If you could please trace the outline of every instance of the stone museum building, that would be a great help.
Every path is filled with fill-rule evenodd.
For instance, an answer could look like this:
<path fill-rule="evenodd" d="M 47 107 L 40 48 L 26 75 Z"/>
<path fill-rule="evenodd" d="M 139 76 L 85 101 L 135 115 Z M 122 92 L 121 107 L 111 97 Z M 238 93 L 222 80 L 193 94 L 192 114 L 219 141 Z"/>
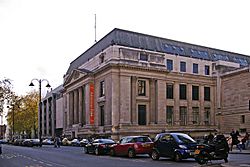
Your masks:
<path fill-rule="evenodd" d="M 62 98 L 63 92 L 63 85 L 61 85 L 59 86 L 53 90 L 47 93 L 45 97 L 41 100 L 41 105 L 38 123 L 38 128 L 42 138 L 51 138 L 57 136 L 61 136 L 63 133 L 63 96 Z"/>
<path fill-rule="evenodd" d="M 153 36 L 119 29 L 114 29 L 73 61 L 71 63 L 64 77 L 63 89 L 63 110 L 64 114 L 63 135 L 70 137 L 83 137 L 96 136 L 111 137 L 116 140 L 125 135 L 148 135 L 153 137 L 158 133 L 164 131 L 177 131 L 189 133 L 193 136 L 197 136 L 216 131 L 219 127 L 221 131 L 229 131 L 233 126 L 224 127 L 224 124 L 239 120 L 242 123 L 234 124 L 241 128 L 250 129 L 246 124 L 250 116 L 244 113 L 249 111 L 250 84 L 248 67 L 250 62 L 250 58 L 245 55 L 230 52 Z M 239 91 L 245 96 L 239 96 Z"/>

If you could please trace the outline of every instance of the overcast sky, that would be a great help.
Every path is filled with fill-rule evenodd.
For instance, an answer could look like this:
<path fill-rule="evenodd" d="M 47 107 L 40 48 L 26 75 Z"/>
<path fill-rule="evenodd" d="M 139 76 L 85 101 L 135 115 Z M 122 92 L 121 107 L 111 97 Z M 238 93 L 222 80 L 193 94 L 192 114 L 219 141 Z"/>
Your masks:
<path fill-rule="evenodd" d="M 250 12 L 249 8 L 250 4 L 249 0 L 179 0 L 115 0 L 12 0 L 0 0 L 0 79 L 9 78 L 13 81 L 14 89 L 18 95 L 24 94 L 32 89 L 28 86 L 32 78 L 44 79 L 48 79 L 52 87 L 55 88 L 63 83 L 63 77 L 72 61 L 94 44 L 95 36 L 94 26 L 95 14 L 97 15 L 97 41 L 115 28 L 119 28 L 166 38 L 215 48 L 243 54 L 250 55 L 250 24 L 249 20 Z M 38 90 L 38 83 L 33 83 L 37 86 L 33 88 Z M 44 91 L 46 83 L 43 83 L 42 88 Z"/>

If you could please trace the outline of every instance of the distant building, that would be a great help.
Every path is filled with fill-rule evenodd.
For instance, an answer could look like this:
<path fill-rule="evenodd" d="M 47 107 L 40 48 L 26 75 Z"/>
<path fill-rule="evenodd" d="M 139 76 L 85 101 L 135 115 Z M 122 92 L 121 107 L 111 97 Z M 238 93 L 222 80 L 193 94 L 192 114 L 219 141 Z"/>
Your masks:
<path fill-rule="evenodd" d="M 47 93 L 45 97 L 41 100 L 42 106 L 40 110 L 38 125 L 39 132 L 41 132 L 41 137 L 44 138 L 49 138 L 62 135 L 63 127 L 63 112 L 62 107 L 63 109 L 62 98 L 63 100 L 62 95 L 63 87 L 61 84 L 60 86 L 51 91 Z"/>
<path fill-rule="evenodd" d="M 233 71 L 224 73 L 221 77 L 221 104 L 218 110 L 219 115 L 218 118 L 220 122 L 219 127 L 220 128 L 222 132 L 230 132 L 232 128 L 238 130 L 243 133 L 247 131 L 250 132 L 250 72 L 248 67 L 244 68 L 243 68 Z"/>
<path fill-rule="evenodd" d="M 114 29 L 71 63 L 64 77 L 63 105 L 64 115 L 64 135 L 71 137 L 103 136 L 118 139 L 123 136 L 128 135 L 146 135 L 153 136 L 162 131 L 179 131 L 189 133 L 193 136 L 198 136 L 203 134 L 220 130 L 228 130 L 227 128 L 229 121 L 226 113 L 230 107 L 228 99 L 224 99 L 226 93 L 230 92 L 237 94 L 229 85 L 233 85 L 227 81 L 227 77 L 232 77 L 227 72 L 234 71 L 241 68 L 248 67 L 250 63 L 250 57 L 244 55 L 201 46 L 133 32 L 119 29 Z M 245 122 L 250 116 L 245 114 Z M 239 115 L 242 121 L 244 117 Z M 241 124 L 235 124 L 235 126 L 241 126 Z M 250 127 L 244 125 L 245 129 Z M 235 80 L 240 79 L 235 76 Z M 250 95 L 245 96 L 249 99 Z M 236 108 L 241 106 L 237 104 Z M 46 134 L 44 130 L 42 134 Z M 248 82 L 247 78 L 244 79 Z"/>

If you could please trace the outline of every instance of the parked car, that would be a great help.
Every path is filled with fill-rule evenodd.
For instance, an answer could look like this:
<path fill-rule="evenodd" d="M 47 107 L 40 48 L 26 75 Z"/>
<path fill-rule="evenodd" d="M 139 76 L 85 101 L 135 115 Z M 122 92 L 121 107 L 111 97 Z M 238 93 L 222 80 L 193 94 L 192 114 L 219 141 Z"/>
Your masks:
<path fill-rule="evenodd" d="M 55 142 L 51 139 L 44 139 L 42 142 L 43 145 L 53 145 L 54 143 Z"/>
<path fill-rule="evenodd" d="M 22 143 L 23 146 L 27 146 L 32 147 L 33 146 L 32 141 L 31 139 L 24 139 L 24 141 Z"/>
<path fill-rule="evenodd" d="M 190 137 L 189 135 L 182 133 L 161 133 L 156 136 L 154 140 L 154 146 L 152 152 L 151 157 L 153 160 L 157 160 L 161 157 L 169 157 L 175 160 L 176 161 L 181 161 L 182 159 L 193 158 L 194 158 L 194 152 L 196 148 L 197 144 L 195 140 Z"/>
<path fill-rule="evenodd" d="M 151 139 L 149 137 L 145 136 L 126 136 L 128 137 L 123 137 L 118 143 L 111 146 L 110 151 L 110 155 L 113 156 L 117 155 L 122 156 L 127 156 L 131 158 L 136 156 L 138 154 L 149 154 L 150 156 L 153 147 L 153 143 Z"/>
<path fill-rule="evenodd" d="M 8 142 L 8 140 L 6 139 L 1 139 L 0 142 L 2 144 L 7 144 Z"/>
<path fill-rule="evenodd" d="M 33 147 L 34 146 L 40 146 L 41 148 L 42 144 L 40 141 L 40 139 L 24 139 L 24 141 L 22 143 L 23 146 Z"/>
<path fill-rule="evenodd" d="M 82 139 L 80 142 L 80 146 L 83 147 L 84 147 L 89 143 L 88 139 Z"/>
<path fill-rule="evenodd" d="M 92 153 L 97 155 L 104 154 L 108 154 L 110 150 L 110 146 L 116 143 L 113 140 L 109 139 L 95 139 L 94 141 L 87 144 L 86 145 L 84 148 L 85 153 Z"/>
<path fill-rule="evenodd" d="M 61 140 L 61 144 L 64 146 L 68 146 L 71 145 L 71 141 L 66 138 L 63 138 L 62 142 Z"/>
<path fill-rule="evenodd" d="M 74 139 L 71 141 L 71 145 L 74 146 L 80 146 L 80 141 L 78 139 Z"/>
<path fill-rule="evenodd" d="M 13 143 L 13 145 L 20 146 L 24 145 L 22 144 L 24 140 L 25 139 L 15 139 Z"/>
<path fill-rule="evenodd" d="M 42 146 L 42 142 L 40 142 L 40 139 L 32 139 L 32 146 L 37 146 L 41 147 Z"/>

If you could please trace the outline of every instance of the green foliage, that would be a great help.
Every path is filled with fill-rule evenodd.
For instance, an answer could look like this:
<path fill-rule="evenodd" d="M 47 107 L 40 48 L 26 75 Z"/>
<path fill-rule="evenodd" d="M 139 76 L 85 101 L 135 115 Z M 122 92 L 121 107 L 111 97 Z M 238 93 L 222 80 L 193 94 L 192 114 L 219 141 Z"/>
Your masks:
<path fill-rule="evenodd" d="M 31 92 L 27 94 L 27 95 L 19 97 L 15 96 L 14 100 L 12 102 L 9 108 L 9 111 L 7 116 L 7 120 L 9 123 L 12 130 L 13 124 L 13 114 L 14 116 L 14 129 L 15 133 L 22 134 L 20 133 L 24 132 L 29 135 L 31 134 L 32 129 L 37 129 L 38 127 L 38 102 L 39 96 L 38 92 Z M 14 111 L 14 115 L 13 113 Z"/>

